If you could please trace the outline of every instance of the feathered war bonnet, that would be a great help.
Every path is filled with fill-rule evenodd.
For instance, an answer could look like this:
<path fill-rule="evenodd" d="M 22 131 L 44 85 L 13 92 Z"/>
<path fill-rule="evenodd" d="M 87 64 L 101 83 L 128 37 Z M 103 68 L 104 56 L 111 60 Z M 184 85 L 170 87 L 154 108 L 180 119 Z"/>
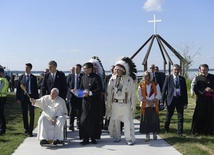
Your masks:
<path fill-rule="evenodd" d="M 133 80 L 136 80 L 136 75 L 137 71 L 136 66 L 132 61 L 130 58 L 126 57 L 122 58 L 121 60 L 117 61 L 115 65 L 115 69 L 119 69 L 123 71 L 124 73 L 124 75 L 128 75 L 132 77 Z"/>
<path fill-rule="evenodd" d="M 94 68 L 96 68 L 97 75 L 98 74 L 99 74 L 104 77 L 102 78 L 105 78 L 105 71 L 102 64 L 100 60 L 97 56 L 93 56 L 88 62 L 92 63 Z"/>

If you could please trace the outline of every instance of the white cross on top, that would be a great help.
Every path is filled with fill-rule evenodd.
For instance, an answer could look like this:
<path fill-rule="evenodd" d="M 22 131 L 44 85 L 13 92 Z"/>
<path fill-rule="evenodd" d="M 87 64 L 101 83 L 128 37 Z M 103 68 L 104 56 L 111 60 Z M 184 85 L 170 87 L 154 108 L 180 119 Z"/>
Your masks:
<path fill-rule="evenodd" d="M 154 24 L 154 34 L 156 34 L 156 22 L 161 22 L 161 20 L 156 20 L 156 17 L 154 13 L 154 19 L 152 20 L 147 21 L 149 22 L 153 22 Z"/>

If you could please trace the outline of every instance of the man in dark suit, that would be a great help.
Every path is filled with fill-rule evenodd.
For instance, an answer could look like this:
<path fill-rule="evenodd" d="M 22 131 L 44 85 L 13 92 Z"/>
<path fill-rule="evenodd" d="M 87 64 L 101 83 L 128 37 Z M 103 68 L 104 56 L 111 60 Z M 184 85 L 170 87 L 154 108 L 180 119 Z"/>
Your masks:
<path fill-rule="evenodd" d="M 158 66 L 156 66 L 153 64 L 151 64 L 150 67 L 150 71 L 152 72 L 153 76 L 153 80 L 154 82 L 159 84 L 161 92 L 162 92 L 162 88 L 165 80 L 165 73 L 161 72 L 159 72 L 159 70 Z"/>
<path fill-rule="evenodd" d="M 158 65 L 157 67 L 156 65 L 154 70 L 156 77 L 158 80 L 158 81 L 160 88 L 161 92 L 162 90 L 162 89 L 165 79 L 166 76 L 164 72 L 160 72 L 159 69 Z"/>
<path fill-rule="evenodd" d="M 79 128 L 80 118 L 82 111 L 82 99 L 77 97 L 73 94 L 73 90 L 78 89 L 79 89 L 82 76 L 81 71 L 82 66 L 80 64 L 76 64 L 75 69 L 74 68 L 75 72 L 70 74 L 69 74 L 66 81 L 67 81 L 67 102 L 69 106 L 69 115 L 70 123 L 69 130 L 75 131 L 74 130 L 74 125 L 75 113 L 77 117 L 77 128 Z"/>
<path fill-rule="evenodd" d="M 159 84 L 160 90 L 162 93 L 162 90 L 165 79 L 166 75 L 165 77 L 165 73 L 161 72 L 159 72 L 159 70 L 158 66 L 156 66 L 153 64 L 150 65 L 150 70 L 153 76 L 153 81 L 157 84 Z M 164 110 L 165 109 L 164 105 L 160 103 L 160 100 L 159 103 L 159 110 Z"/>
<path fill-rule="evenodd" d="M 48 65 L 49 65 L 49 72 L 45 74 L 42 82 L 40 96 L 49 95 L 52 89 L 54 88 L 58 88 L 59 92 L 59 96 L 63 98 L 65 100 L 67 92 L 66 84 L 66 80 L 65 75 L 63 72 L 57 70 L 57 63 L 54 61 L 50 61 Z"/>
<path fill-rule="evenodd" d="M 113 74 L 114 75 L 115 74 L 114 67 L 115 69 L 115 65 L 112 65 L 110 69 L 111 72 L 108 76 L 107 74 L 104 84 L 105 82 L 104 86 L 105 84 L 105 92 L 107 88 L 107 86 L 109 81 Z"/>
<path fill-rule="evenodd" d="M 31 98 L 35 98 L 36 99 L 39 97 L 38 94 L 37 77 L 35 76 L 31 73 L 32 65 L 31 63 L 26 63 L 25 69 L 25 73 L 19 77 L 16 94 L 16 97 L 17 103 L 21 104 L 23 120 L 24 127 L 25 131 L 23 132 L 28 133 L 29 137 L 33 137 L 32 133 L 34 126 L 34 106 L 32 106 L 29 98 L 25 92 L 21 89 L 20 85 L 26 86 L 25 87 L 26 91 L 29 95 Z M 28 122 L 28 121 L 28 110 L 29 108 L 30 122 Z"/>
<path fill-rule="evenodd" d="M 178 116 L 178 126 L 177 133 L 179 137 L 183 137 L 182 132 L 183 134 L 183 113 L 185 108 L 186 110 L 188 102 L 187 92 L 186 81 L 184 77 L 180 76 L 179 77 L 180 67 L 178 64 L 174 64 L 176 65 L 173 65 L 173 71 L 172 69 L 173 74 L 166 77 L 162 90 L 162 96 L 161 103 L 164 103 L 164 100 L 166 100 L 167 111 L 165 123 L 165 131 L 168 132 L 169 132 L 169 127 L 171 119 L 172 115 L 173 116 L 175 108 L 176 108 Z"/>

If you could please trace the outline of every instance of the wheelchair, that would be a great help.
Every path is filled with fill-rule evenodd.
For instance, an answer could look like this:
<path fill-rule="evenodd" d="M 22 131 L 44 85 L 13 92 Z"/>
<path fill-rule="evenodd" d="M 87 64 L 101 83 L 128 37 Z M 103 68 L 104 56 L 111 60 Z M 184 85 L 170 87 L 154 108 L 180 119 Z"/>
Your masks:
<path fill-rule="evenodd" d="M 49 131 L 48 134 L 49 139 L 47 140 L 48 142 L 49 143 L 41 144 L 41 141 L 40 144 L 42 147 L 57 146 L 64 146 L 67 142 L 67 119 L 66 117 L 65 122 L 63 128 L 63 140 L 59 142 L 61 143 L 54 144 L 53 135 L 55 134 L 52 132 L 52 133 L 50 132 L 53 131 L 54 131 L 54 127 L 53 125 L 49 125 L 48 130 Z"/>

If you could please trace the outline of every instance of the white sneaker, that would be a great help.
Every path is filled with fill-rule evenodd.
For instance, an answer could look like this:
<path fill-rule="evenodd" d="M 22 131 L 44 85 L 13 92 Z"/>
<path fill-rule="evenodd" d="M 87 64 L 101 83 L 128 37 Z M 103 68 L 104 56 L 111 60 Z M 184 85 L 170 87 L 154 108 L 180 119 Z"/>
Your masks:
<path fill-rule="evenodd" d="M 150 140 L 150 135 L 148 134 L 146 134 L 145 142 L 151 141 Z"/>
<path fill-rule="evenodd" d="M 129 140 L 128 142 L 127 140 L 127 145 L 133 145 L 135 143 L 133 141 Z"/>
<path fill-rule="evenodd" d="M 119 138 L 114 138 L 114 142 L 120 142 L 122 140 Z"/>
<path fill-rule="evenodd" d="M 157 140 L 157 133 L 153 133 L 153 139 L 156 140 Z"/>

